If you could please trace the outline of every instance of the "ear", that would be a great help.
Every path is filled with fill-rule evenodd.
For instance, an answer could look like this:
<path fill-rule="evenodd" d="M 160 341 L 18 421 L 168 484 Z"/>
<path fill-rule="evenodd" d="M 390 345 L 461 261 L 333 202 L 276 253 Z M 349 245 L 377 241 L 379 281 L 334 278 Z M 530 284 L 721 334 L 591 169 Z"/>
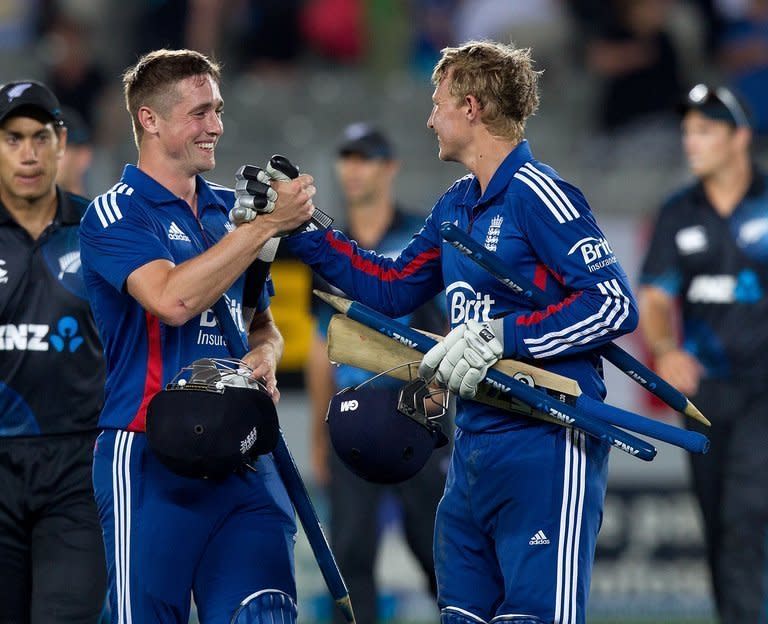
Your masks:
<path fill-rule="evenodd" d="M 741 126 L 736 129 L 735 133 L 739 146 L 743 149 L 748 149 L 752 141 L 752 131 L 746 127 Z"/>
<path fill-rule="evenodd" d="M 157 134 L 158 130 L 157 126 L 158 120 L 158 114 L 150 108 L 146 106 L 143 106 L 139 108 L 137 115 L 138 120 L 142 127 L 145 133 L 152 134 Z"/>
<path fill-rule="evenodd" d="M 476 121 L 480 119 L 482 107 L 478 99 L 473 95 L 470 94 L 465 97 L 464 101 L 465 113 L 468 121 Z"/>

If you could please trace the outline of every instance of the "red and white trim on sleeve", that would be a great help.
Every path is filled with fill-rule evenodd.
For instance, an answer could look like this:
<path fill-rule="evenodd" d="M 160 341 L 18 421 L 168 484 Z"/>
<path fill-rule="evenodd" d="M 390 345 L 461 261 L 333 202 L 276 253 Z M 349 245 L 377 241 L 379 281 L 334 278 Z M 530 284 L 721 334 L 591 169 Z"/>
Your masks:
<path fill-rule="evenodd" d="M 529 338 L 522 340 L 533 358 L 545 358 L 554 356 L 574 346 L 588 343 L 610 332 L 619 331 L 625 319 L 630 315 L 630 298 L 622 292 L 621 287 L 617 279 L 613 279 L 596 285 L 601 294 L 605 296 L 603 303 L 597 312 L 586 318 L 557 331 L 551 332 L 536 338 Z"/>

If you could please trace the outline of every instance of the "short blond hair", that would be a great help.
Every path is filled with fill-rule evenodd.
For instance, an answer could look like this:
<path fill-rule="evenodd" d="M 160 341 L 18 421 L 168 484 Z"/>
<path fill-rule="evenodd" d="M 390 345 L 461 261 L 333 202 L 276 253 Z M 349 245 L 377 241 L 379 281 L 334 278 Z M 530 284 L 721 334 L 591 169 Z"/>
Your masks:
<path fill-rule="evenodd" d="M 492 134 L 517 142 L 523 139 L 526 121 L 537 109 L 539 104 L 538 81 L 541 72 L 534 70 L 530 48 L 517 48 L 513 46 L 490 41 L 470 41 L 458 47 L 446 47 L 441 52 L 442 56 L 433 70 L 432 81 L 436 86 L 451 73 L 450 94 L 460 100 L 472 94 L 478 101 L 482 109 L 481 120 Z"/>
<path fill-rule="evenodd" d="M 178 82 L 190 77 L 208 75 L 219 85 L 221 78 L 221 70 L 219 64 L 197 51 L 186 49 L 173 50 L 167 49 L 159 49 L 143 55 L 136 64 L 128 68 L 123 75 L 123 84 L 126 107 L 131 116 L 135 141 L 138 148 L 143 134 L 143 129 L 138 118 L 138 111 L 143 106 L 148 106 L 164 113 L 168 111 L 177 100 L 178 94 L 175 87 Z"/>

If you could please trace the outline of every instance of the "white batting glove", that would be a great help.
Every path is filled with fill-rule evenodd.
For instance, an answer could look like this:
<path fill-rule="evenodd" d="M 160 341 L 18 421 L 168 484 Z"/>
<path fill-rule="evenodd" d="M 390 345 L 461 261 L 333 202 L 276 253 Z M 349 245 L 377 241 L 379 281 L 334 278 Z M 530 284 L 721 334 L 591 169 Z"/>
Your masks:
<path fill-rule="evenodd" d="M 431 348 L 424 356 L 420 364 L 418 373 L 421 378 L 430 381 L 436 377 L 440 363 L 447 354 L 449 349 L 462 339 L 466 326 L 463 324 L 456 327 L 452 330 L 440 341 Z M 442 380 L 438 379 L 439 383 Z"/>
<path fill-rule="evenodd" d="M 473 398 L 476 394 L 479 383 L 483 380 L 489 367 L 493 366 L 503 355 L 503 347 L 488 324 L 470 320 L 454 329 L 445 338 L 426 353 L 419 368 L 419 375 L 428 380 L 434 375 L 438 383 L 445 386 L 451 391 L 466 399 Z"/>
<path fill-rule="evenodd" d="M 270 182 L 274 178 L 265 170 L 252 165 L 242 165 L 235 174 L 235 203 L 229 214 L 230 221 L 236 225 L 251 221 L 256 218 L 259 214 L 270 213 L 274 210 L 278 195 L 276 191 L 271 187 Z"/>

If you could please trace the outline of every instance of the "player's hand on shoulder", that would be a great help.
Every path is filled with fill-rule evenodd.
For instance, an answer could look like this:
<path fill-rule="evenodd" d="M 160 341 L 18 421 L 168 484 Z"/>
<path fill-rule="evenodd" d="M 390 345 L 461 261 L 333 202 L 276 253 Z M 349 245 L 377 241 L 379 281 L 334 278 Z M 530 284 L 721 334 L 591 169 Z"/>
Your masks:
<path fill-rule="evenodd" d="M 479 383 L 483 380 L 489 367 L 493 366 L 503 355 L 503 346 L 494 333 L 489 324 L 470 320 L 453 329 L 446 337 L 425 354 L 419 368 L 419 375 L 428 380 L 434 379 L 440 384 L 463 398 L 473 398 L 476 394 Z"/>

